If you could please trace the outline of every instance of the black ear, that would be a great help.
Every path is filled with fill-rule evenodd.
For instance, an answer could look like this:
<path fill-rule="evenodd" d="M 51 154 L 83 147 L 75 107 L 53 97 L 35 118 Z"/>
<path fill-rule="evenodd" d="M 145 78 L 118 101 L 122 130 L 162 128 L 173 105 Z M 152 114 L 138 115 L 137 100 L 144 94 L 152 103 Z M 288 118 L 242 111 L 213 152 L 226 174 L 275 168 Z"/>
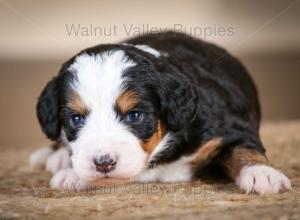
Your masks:
<path fill-rule="evenodd" d="M 162 118 L 165 122 L 169 130 L 177 131 L 189 125 L 195 119 L 197 111 L 197 107 L 198 99 L 197 92 L 195 88 L 191 82 L 186 78 L 180 78 L 183 76 L 175 77 L 177 75 L 169 74 L 164 75 L 160 84 L 160 89 L 159 93 L 161 105 Z"/>
<path fill-rule="evenodd" d="M 58 89 L 57 82 L 56 78 L 53 78 L 46 86 L 42 92 L 38 100 L 37 107 L 37 116 L 42 129 L 49 139 L 53 140 L 57 140 L 59 137 L 61 129 L 61 125 L 59 121 L 58 112 L 58 105 L 59 107 L 58 98 Z"/>

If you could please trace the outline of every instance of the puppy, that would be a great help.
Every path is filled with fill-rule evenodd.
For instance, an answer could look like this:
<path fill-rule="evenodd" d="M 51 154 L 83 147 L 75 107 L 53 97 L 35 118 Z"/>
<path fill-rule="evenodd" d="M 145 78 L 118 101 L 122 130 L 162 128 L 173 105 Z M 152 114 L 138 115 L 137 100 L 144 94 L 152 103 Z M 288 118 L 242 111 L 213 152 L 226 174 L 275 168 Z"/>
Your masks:
<path fill-rule="evenodd" d="M 74 185 L 78 189 L 84 189 L 97 180 L 116 179 L 145 182 L 152 181 L 170 182 L 189 181 L 199 177 L 199 173 L 211 164 L 215 165 L 236 183 L 238 187 L 247 193 L 254 192 L 261 194 L 266 193 L 277 193 L 290 189 L 291 184 L 288 178 L 270 165 L 259 136 L 260 108 L 256 88 L 246 69 L 239 61 L 217 46 L 202 41 L 181 33 L 171 32 L 165 32 L 136 37 L 120 44 L 99 45 L 82 51 L 63 64 L 58 75 L 48 83 L 40 95 L 37 106 L 37 115 L 42 129 L 46 136 L 54 142 L 53 146 L 40 149 L 31 156 L 30 160 L 33 167 L 44 166 L 55 175 L 50 182 L 51 188 L 64 189 Z"/>

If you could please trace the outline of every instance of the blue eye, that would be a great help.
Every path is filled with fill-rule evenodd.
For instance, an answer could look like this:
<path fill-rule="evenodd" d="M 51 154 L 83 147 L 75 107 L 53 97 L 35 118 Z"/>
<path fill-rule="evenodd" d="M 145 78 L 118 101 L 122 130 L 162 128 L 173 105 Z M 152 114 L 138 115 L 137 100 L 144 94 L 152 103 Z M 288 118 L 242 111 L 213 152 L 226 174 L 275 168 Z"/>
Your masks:
<path fill-rule="evenodd" d="M 126 120 L 127 122 L 132 124 L 136 124 L 140 123 L 143 119 L 144 118 L 144 114 L 142 112 L 136 111 L 133 111 L 129 112 L 126 116 Z"/>
<path fill-rule="evenodd" d="M 84 117 L 82 115 L 78 114 L 75 114 L 71 116 L 70 119 L 70 123 L 72 127 L 78 127 L 83 125 L 84 123 Z"/>

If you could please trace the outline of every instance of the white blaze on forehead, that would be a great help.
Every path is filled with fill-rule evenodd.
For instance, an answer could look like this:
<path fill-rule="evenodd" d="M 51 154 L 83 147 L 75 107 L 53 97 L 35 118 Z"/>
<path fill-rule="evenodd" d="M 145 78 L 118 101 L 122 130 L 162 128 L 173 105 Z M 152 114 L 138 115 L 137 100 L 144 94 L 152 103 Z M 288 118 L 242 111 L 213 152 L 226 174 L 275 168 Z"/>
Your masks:
<path fill-rule="evenodd" d="M 101 138 L 101 144 L 106 145 L 105 141 L 110 142 L 111 137 L 116 135 L 117 131 L 119 139 L 123 139 L 124 133 L 122 130 L 126 129 L 118 119 L 114 108 L 117 98 L 123 91 L 123 86 L 125 79 L 122 75 L 126 69 L 135 65 L 133 62 L 127 59 L 123 51 L 109 51 L 111 52 L 106 52 L 100 55 L 92 55 L 84 54 L 76 58 L 75 62 L 69 69 L 75 73 L 77 78 L 74 82 L 73 89 L 79 94 L 80 98 L 89 111 L 89 114 L 83 127 L 80 131 L 77 142 L 83 141 L 88 136 L 97 136 Z"/>
<path fill-rule="evenodd" d="M 93 107 L 98 106 L 105 107 L 109 104 L 113 104 L 118 96 L 122 91 L 122 84 L 124 80 L 122 76 L 124 70 L 135 65 L 136 64 L 127 59 L 123 51 L 116 51 L 112 52 L 106 52 L 100 55 L 93 55 L 83 54 L 77 57 L 74 63 L 70 66 L 69 70 L 77 75 L 77 79 L 74 83 L 73 88 L 76 92 L 77 91 L 85 103 L 89 107 Z"/>
<path fill-rule="evenodd" d="M 74 80 L 73 88 L 77 93 L 84 104 L 90 112 L 84 126 L 80 132 L 85 134 L 80 135 L 78 137 L 90 135 L 92 131 L 98 132 L 98 136 L 106 135 L 108 140 L 116 131 L 124 130 L 124 126 L 117 120 L 117 116 L 114 108 L 117 98 L 123 91 L 123 84 L 126 79 L 122 76 L 125 70 L 135 65 L 135 64 L 126 57 L 123 51 L 118 50 L 116 51 L 111 51 L 96 55 L 83 54 L 76 58 L 75 63 L 68 69 L 75 74 L 77 79 Z"/>

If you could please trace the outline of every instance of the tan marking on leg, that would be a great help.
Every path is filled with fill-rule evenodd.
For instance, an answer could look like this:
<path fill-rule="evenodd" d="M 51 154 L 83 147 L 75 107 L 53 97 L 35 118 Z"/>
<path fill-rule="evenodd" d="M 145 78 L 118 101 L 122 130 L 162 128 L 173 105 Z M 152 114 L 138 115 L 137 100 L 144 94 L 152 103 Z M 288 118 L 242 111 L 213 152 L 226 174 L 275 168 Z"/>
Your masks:
<path fill-rule="evenodd" d="M 87 114 L 88 110 L 87 108 L 80 97 L 78 93 L 74 91 L 70 91 L 68 95 L 68 99 L 67 106 L 68 107 L 77 113 L 83 115 Z"/>
<path fill-rule="evenodd" d="M 196 153 L 196 157 L 193 161 L 189 162 L 194 166 L 203 166 L 207 164 L 219 151 L 222 147 L 222 138 L 215 138 L 211 140 L 202 145 Z"/>
<path fill-rule="evenodd" d="M 262 164 L 269 165 L 269 162 L 265 155 L 264 155 L 256 150 L 247 148 L 236 147 L 231 153 L 220 158 L 220 161 L 224 168 L 227 173 L 227 175 L 233 179 L 234 179 L 239 175 L 240 171 L 244 166 L 248 166 L 258 164 Z"/>
<path fill-rule="evenodd" d="M 165 128 L 163 124 L 160 120 L 158 120 L 157 125 L 156 131 L 153 134 L 146 142 L 141 143 L 142 148 L 150 155 L 153 151 L 154 149 L 159 143 L 162 139 L 164 134 Z"/>
<path fill-rule="evenodd" d="M 126 113 L 136 106 L 139 101 L 139 97 L 138 96 L 134 91 L 128 90 L 124 92 L 117 98 L 116 102 L 117 106 L 120 110 L 122 113 Z"/>

